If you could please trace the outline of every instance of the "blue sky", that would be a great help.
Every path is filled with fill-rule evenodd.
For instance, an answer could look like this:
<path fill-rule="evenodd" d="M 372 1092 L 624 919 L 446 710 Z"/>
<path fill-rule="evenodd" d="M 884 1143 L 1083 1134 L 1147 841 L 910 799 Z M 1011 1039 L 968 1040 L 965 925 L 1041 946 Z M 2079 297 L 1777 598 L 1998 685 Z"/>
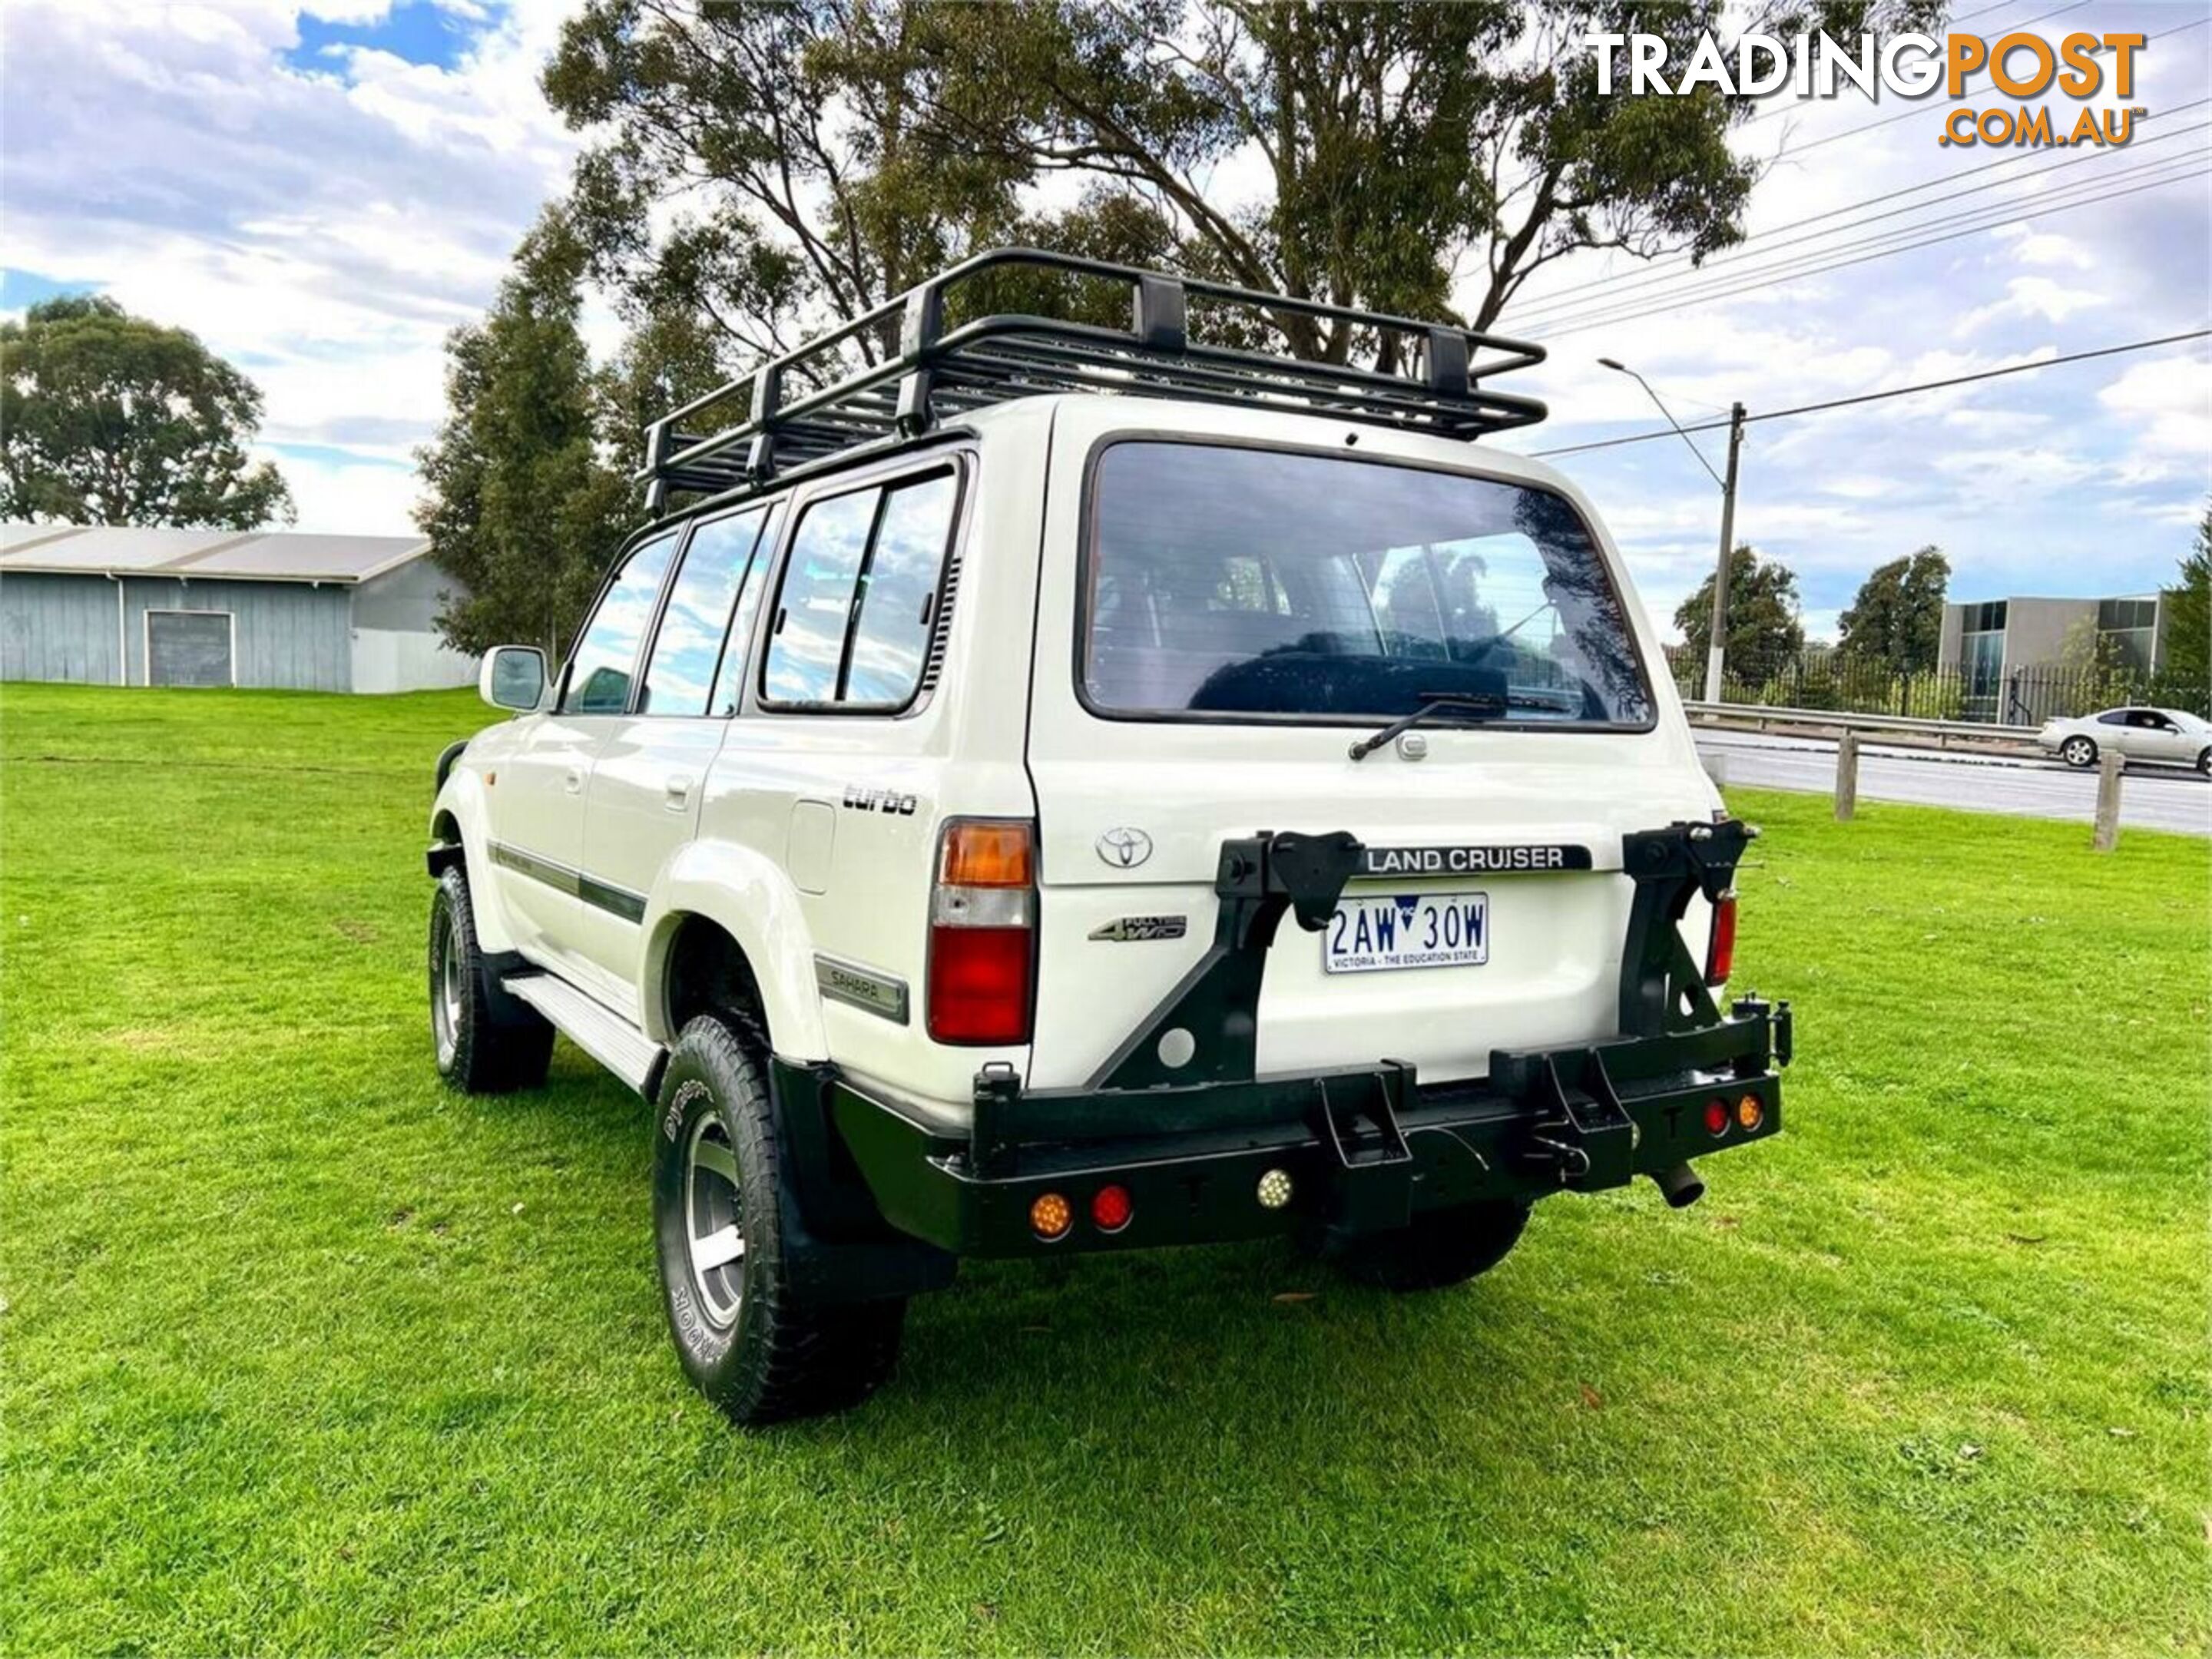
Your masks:
<path fill-rule="evenodd" d="M 441 6 L 434 0 L 402 0 L 381 15 L 328 17 L 304 12 L 297 15 L 297 43 L 282 54 L 282 63 L 295 71 L 342 70 L 349 49 L 360 48 L 386 53 L 410 64 L 453 71 L 459 69 L 468 51 L 502 8 L 471 8 L 464 12 Z"/>
<path fill-rule="evenodd" d="M 0 131 L 8 161 L 8 232 L 0 311 L 69 289 L 102 289 L 142 313 L 191 328 L 253 374 L 267 398 L 266 446 L 292 479 L 304 529 L 405 530 L 416 488 L 410 455 L 441 418 L 444 335 L 481 312 L 538 204 L 561 187 L 575 145 L 535 88 L 568 1 L 210 0 L 196 6 L 9 0 Z M 1934 142 L 1941 101 L 1872 109 L 1859 96 L 1773 108 L 1736 140 L 1764 165 L 1747 249 L 1700 274 L 1584 254 L 1556 265 L 1500 325 L 1545 342 L 1552 360 L 1521 379 L 1553 406 L 1549 422 L 1503 441 L 1528 451 L 1650 430 L 1662 423 L 1638 386 L 1596 362 L 1612 356 L 1641 370 L 1686 424 L 1741 399 L 1755 412 L 2204 325 L 2212 313 L 2212 194 L 2191 162 L 2208 151 L 2212 43 L 2204 0 L 2077 0 L 2036 32 L 2139 28 L 2151 33 L 2134 103 L 2154 112 L 2139 146 L 2094 155 L 1948 149 Z M 1799 571 L 1808 627 L 1823 633 L 1872 565 L 1933 541 L 1953 558 L 1954 598 L 2138 592 L 2167 579 L 2212 483 L 2212 355 L 2200 343 L 1752 428 L 1745 450 L 1738 534 Z M 1605 510 L 1650 608 L 1664 617 L 1712 562 L 1718 494 L 1695 459 L 1672 439 L 1560 459 Z M 1960 0 L 1982 31 L 2052 12 L 2052 0 Z M 1252 170 L 1232 160 L 1211 181 L 1218 200 L 1235 202 Z M 1806 268 L 1926 239 L 1929 243 L 1821 273 Z"/>

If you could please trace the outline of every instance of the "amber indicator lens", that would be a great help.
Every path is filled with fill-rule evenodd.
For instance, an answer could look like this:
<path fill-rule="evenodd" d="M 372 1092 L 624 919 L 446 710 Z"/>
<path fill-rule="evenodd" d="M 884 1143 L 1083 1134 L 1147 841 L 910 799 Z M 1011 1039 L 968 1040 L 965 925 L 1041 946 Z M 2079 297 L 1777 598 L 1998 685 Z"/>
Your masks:
<path fill-rule="evenodd" d="M 1755 1094 L 1745 1093 L 1737 1103 L 1735 1111 L 1736 1120 L 1744 1129 L 1750 1131 L 1758 1129 L 1763 1122 L 1763 1106 Z"/>
<path fill-rule="evenodd" d="M 1025 821 L 965 820 L 948 823 L 943 836 L 939 879 L 944 885 L 993 888 L 1026 887 L 1031 884 L 1033 868 L 1031 826 Z"/>
<path fill-rule="evenodd" d="M 1047 1193 L 1038 1196 L 1030 1206 L 1030 1218 L 1033 1231 L 1040 1239 L 1049 1242 L 1066 1237 L 1073 1225 L 1073 1211 L 1066 1199 L 1058 1193 Z"/>

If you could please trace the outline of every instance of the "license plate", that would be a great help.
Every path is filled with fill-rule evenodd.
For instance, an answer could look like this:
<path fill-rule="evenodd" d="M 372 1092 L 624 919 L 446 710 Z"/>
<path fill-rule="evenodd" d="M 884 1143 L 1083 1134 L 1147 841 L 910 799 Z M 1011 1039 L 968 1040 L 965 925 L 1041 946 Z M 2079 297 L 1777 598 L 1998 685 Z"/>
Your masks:
<path fill-rule="evenodd" d="M 1340 901 L 1323 936 L 1323 969 L 1333 974 L 1483 964 L 1488 958 L 1487 894 L 1480 891 L 1364 896 Z"/>

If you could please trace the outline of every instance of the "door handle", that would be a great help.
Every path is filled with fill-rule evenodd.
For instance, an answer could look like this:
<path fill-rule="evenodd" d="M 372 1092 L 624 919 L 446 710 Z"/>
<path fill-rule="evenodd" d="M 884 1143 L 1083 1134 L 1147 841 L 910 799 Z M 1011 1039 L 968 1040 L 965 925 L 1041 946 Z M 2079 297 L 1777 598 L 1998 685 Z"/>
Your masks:
<path fill-rule="evenodd" d="M 582 769 L 572 766 L 567 769 L 564 778 L 564 785 L 568 793 L 580 793 L 583 786 L 584 775 Z"/>
<path fill-rule="evenodd" d="M 689 793 L 694 780 L 686 774 L 671 774 L 665 782 L 665 806 L 671 811 L 680 811 L 687 807 Z"/>

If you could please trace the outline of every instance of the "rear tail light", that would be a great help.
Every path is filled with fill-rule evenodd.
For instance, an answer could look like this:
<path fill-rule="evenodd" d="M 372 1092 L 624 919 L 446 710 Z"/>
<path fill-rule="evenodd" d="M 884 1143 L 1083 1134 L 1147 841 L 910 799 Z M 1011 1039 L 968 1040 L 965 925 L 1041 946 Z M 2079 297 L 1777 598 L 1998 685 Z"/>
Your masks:
<path fill-rule="evenodd" d="M 1730 976 L 1737 930 L 1737 897 L 1733 890 L 1723 894 L 1714 904 L 1711 932 L 1705 975 L 1707 985 L 1720 986 Z"/>
<path fill-rule="evenodd" d="M 1716 1138 L 1724 1135 L 1728 1131 L 1731 1120 L 1728 1103 L 1719 1099 L 1708 1101 L 1705 1109 L 1705 1124 L 1709 1134 Z"/>
<path fill-rule="evenodd" d="M 1092 1221 L 1100 1231 L 1109 1233 L 1118 1232 L 1128 1224 L 1133 1214 L 1133 1199 L 1127 1188 L 1116 1184 L 1110 1184 L 1099 1189 L 1093 1196 L 1091 1207 Z"/>
<path fill-rule="evenodd" d="M 926 1027 L 932 1040 L 950 1044 L 1004 1045 L 1028 1042 L 1033 1008 L 1035 887 L 1034 830 L 1026 820 L 952 820 L 941 833 L 937 881 L 932 891 L 926 1006 Z"/>

